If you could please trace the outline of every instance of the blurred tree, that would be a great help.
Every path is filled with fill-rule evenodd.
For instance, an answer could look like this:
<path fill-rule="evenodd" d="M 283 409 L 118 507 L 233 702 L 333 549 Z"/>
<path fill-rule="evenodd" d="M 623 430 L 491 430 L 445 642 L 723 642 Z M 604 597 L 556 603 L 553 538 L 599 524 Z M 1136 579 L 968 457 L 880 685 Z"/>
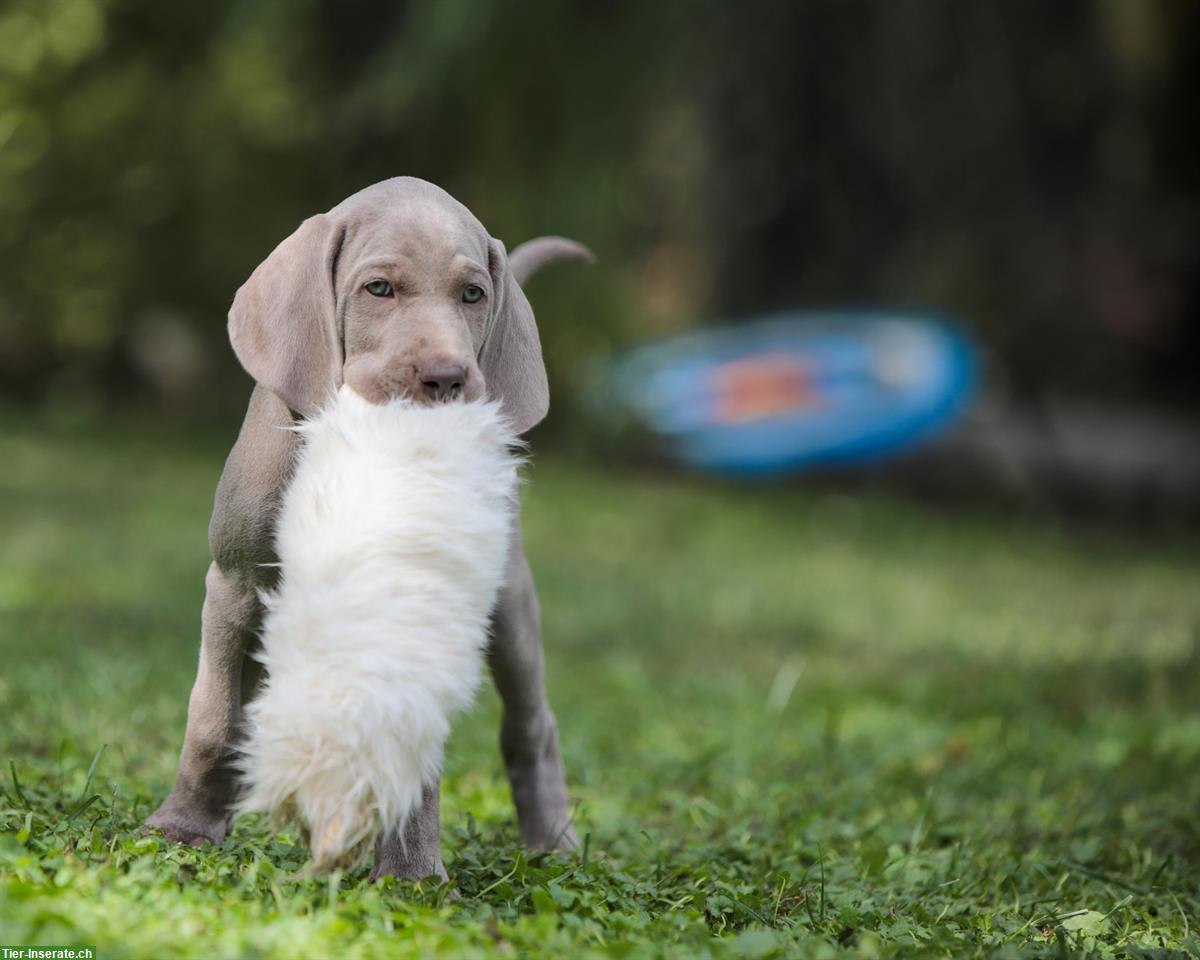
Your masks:
<path fill-rule="evenodd" d="M 93 399 L 137 393 L 190 353 L 220 358 L 207 392 L 232 408 L 245 397 L 245 383 L 224 343 L 224 313 L 236 288 L 262 258 L 303 219 L 374 181 L 402 173 L 426 177 L 447 187 L 510 245 L 542 231 L 577 235 L 605 254 L 608 265 L 599 284 L 540 280 L 547 350 L 570 371 L 596 350 L 636 333 L 626 272 L 657 233 L 664 192 L 652 160 L 642 163 L 642 144 L 666 101 L 671 23 L 668 7 L 568 6 L 546 0 L 514 5 L 444 0 L 402 4 L 261 0 L 178 6 L 138 0 L 18 0 L 0 18 L 0 391 L 11 397 Z M 165 317 L 174 325 L 172 337 L 139 342 L 140 332 Z M 168 362 L 156 364 L 152 356 L 159 341 L 174 344 Z M 181 347 L 180 327 L 194 332 L 192 347 Z"/>

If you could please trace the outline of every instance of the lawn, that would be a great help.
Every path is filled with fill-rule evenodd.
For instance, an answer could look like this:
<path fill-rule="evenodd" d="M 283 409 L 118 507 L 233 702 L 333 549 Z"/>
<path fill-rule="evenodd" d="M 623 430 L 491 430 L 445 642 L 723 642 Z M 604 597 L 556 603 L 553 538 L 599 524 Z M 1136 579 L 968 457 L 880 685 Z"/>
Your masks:
<path fill-rule="evenodd" d="M 1200 546 L 1052 529 L 985 513 L 939 512 L 879 497 L 804 488 L 737 488 L 537 456 L 525 496 L 527 542 L 541 591 L 550 679 L 584 851 L 529 857 L 519 847 L 496 741 L 498 705 L 490 689 L 456 731 L 448 752 L 442 841 L 453 888 L 369 882 L 364 872 L 321 879 L 294 877 L 306 854 L 295 839 L 246 820 L 219 849 L 187 850 L 135 830 L 170 787 L 196 655 L 208 509 L 229 432 L 174 429 L 129 419 L 102 427 L 0 416 L 0 944 L 94 944 L 101 957 L 733 956 L 1200 956 Z"/>

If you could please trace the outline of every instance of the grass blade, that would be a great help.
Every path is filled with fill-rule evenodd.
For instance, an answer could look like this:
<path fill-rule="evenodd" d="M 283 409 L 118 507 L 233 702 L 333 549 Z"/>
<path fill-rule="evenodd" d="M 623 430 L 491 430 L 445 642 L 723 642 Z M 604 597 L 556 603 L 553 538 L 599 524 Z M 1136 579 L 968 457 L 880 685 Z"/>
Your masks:
<path fill-rule="evenodd" d="M 87 795 L 90 790 L 96 768 L 100 759 L 107 747 L 107 743 L 104 743 L 99 749 L 93 757 L 89 766 L 85 784 L 80 794 L 80 799 Z"/>
<path fill-rule="evenodd" d="M 1075 862 L 1061 859 L 1058 864 L 1063 868 L 1092 879 L 1113 885 L 1143 896 L 1147 895 L 1149 891 L 1142 887 L 1106 873 L 1096 870 Z"/>
<path fill-rule="evenodd" d="M 94 794 L 77 804 L 73 810 L 67 815 L 66 820 L 68 823 L 85 811 L 94 803 L 101 798 L 99 794 Z"/>
<path fill-rule="evenodd" d="M 15 761 L 10 758 L 10 772 L 16 794 L 18 798 L 27 810 L 32 810 L 32 806 L 24 795 L 15 767 Z"/>

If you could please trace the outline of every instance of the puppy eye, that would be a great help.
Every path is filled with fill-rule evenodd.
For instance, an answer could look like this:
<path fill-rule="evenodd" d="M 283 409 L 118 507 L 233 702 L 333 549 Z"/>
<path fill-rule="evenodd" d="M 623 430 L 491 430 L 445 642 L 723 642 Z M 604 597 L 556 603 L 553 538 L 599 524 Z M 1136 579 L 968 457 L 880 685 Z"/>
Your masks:
<path fill-rule="evenodd" d="M 484 291 L 482 287 L 476 284 L 468 284 L 464 289 L 462 295 L 463 302 L 471 304 L 476 303 L 482 299 L 484 295 Z"/>
<path fill-rule="evenodd" d="M 365 284 L 365 289 L 374 296 L 379 297 L 388 297 L 393 293 L 393 289 L 390 283 L 385 280 L 377 279 Z"/>

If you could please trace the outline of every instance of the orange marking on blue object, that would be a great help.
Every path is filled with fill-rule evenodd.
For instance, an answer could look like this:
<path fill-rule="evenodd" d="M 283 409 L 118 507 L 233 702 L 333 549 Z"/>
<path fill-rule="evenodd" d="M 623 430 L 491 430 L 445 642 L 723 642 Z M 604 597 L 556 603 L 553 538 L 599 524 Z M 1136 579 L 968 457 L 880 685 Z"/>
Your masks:
<path fill-rule="evenodd" d="M 815 388 L 813 374 L 808 365 L 793 354 L 778 353 L 751 357 L 721 363 L 711 372 L 711 382 L 714 398 L 712 418 L 715 423 L 746 423 L 781 414 L 821 406 L 821 396 Z"/>

